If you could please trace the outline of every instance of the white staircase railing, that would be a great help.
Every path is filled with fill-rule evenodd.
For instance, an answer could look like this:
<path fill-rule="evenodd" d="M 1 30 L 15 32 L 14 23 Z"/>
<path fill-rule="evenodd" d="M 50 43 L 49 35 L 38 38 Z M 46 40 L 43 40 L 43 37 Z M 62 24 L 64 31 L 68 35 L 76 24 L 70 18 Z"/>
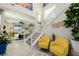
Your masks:
<path fill-rule="evenodd" d="M 47 16 L 49 17 L 46 17 L 45 24 L 43 28 L 43 30 L 45 30 L 49 24 L 55 20 L 57 18 L 63 15 L 60 14 L 62 14 L 67 10 L 68 6 L 67 6 L 65 7 L 60 11 L 62 12 L 59 12 L 59 13 L 55 15 L 55 17 L 52 16 L 53 13 L 55 9 Z M 60 8 L 61 8 L 61 7 L 60 6 Z"/>
<path fill-rule="evenodd" d="M 41 37 L 43 35 L 43 31 L 42 33 L 33 33 L 35 34 L 31 37 L 32 41 L 31 39 L 31 45 L 34 46 Z"/>
<path fill-rule="evenodd" d="M 31 46 L 35 46 L 35 45 L 42 35 L 43 35 L 42 28 L 39 28 L 39 25 L 34 31 L 34 32 L 30 34 L 31 35 L 27 37 L 26 41 L 28 41 L 30 38 L 30 42 Z"/>

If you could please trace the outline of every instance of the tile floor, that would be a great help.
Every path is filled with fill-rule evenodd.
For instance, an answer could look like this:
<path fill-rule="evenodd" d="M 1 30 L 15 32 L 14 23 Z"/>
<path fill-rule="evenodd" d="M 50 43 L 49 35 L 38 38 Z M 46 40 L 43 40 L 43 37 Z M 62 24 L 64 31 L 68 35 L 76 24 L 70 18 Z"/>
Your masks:
<path fill-rule="evenodd" d="M 13 41 L 13 43 L 9 44 L 7 48 L 6 55 L 7 56 L 48 56 L 49 54 L 41 51 L 38 49 L 34 48 L 25 42 L 26 41 L 20 40 L 15 40 L 17 41 Z"/>

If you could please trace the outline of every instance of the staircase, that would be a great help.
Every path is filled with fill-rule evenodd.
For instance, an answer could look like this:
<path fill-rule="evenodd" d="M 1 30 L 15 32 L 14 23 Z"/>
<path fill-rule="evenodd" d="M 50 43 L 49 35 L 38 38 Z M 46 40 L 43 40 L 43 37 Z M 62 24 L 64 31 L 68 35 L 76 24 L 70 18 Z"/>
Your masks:
<path fill-rule="evenodd" d="M 43 31 L 46 29 L 47 29 L 47 28 L 52 21 L 55 21 L 55 19 L 62 18 L 64 17 L 62 17 L 65 11 L 66 9 L 67 11 L 67 6 L 68 8 L 69 4 L 64 4 L 66 5 L 56 3 L 52 5 L 57 7 L 50 12 L 52 13 L 48 13 L 50 14 L 45 18 L 44 17 L 45 24 L 44 24 L 42 29 L 40 25 L 39 25 L 35 28 L 34 32 L 27 38 L 28 39 L 26 40 L 31 39 L 31 46 L 35 46 L 35 45 L 40 38 L 44 33 Z M 52 16 L 53 14 L 54 16 L 55 17 Z"/>
<path fill-rule="evenodd" d="M 34 31 L 26 40 L 28 41 L 30 39 L 31 46 L 35 46 L 35 45 L 40 38 L 43 34 L 42 29 L 40 26 L 37 26 L 34 30 Z"/>
<path fill-rule="evenodd" d="M 40 33 L 35 32 L 33 36 L 31 37 L 32 41 L 31 39 L 31 45 L 34 46 L 43 34 L 43 33 L 40 32 Z"/>

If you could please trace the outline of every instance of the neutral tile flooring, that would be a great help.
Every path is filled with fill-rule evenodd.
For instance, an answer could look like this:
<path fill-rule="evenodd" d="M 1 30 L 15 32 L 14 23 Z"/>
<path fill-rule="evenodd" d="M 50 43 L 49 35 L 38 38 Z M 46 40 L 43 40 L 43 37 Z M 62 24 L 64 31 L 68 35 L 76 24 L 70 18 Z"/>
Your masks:
<path fill-rule="evenodd" d="M 24 40 L 16 40 L 14 41 L 12 42 L 14 43 L 9 44 L 7 48 L 6 55 L 7 56 L 48 56 L 49 54 L 41 51 L 41 50 L 38 49 L 33 47 L 25 42 Z"/>

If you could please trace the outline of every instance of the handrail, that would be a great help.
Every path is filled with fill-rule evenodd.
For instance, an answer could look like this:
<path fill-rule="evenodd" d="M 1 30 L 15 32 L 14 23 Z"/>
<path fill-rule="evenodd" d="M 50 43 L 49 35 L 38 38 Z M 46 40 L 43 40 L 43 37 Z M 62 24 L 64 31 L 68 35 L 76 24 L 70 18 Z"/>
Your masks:
<path fill-rule="evenodd" d="M 48 17 L 53 13 L 53 9 L 51 12 L 51 13 L 43 20 L 48 19 Z"/>
<path fill-rule="evenodd" d="M 30 39 L 30 38 L 34 33 L 36 31 L 33 32 L 25 39 L 26 41 Z"/>
<path fill-rule="evenodd" d="M 62 13 L 63 12 L 66 10 L 67 10 L 68 6 L 62 10 L 54 19 L 60 16 Z M 45 24 L 44 29 L 46 29 L 49 24 L 50 24 L 52 20 L 47 24 Z M 50 16 L 53 12 L 49 15 Z"/>
<path fill-rule="evenodd" d="M 33 46 L 37 43 L 37 41 L 41 38 L 44 33 L 43 31 L 39 36 L 39 38 L 38 36 L 34 43 L 30 44 Z"/>

